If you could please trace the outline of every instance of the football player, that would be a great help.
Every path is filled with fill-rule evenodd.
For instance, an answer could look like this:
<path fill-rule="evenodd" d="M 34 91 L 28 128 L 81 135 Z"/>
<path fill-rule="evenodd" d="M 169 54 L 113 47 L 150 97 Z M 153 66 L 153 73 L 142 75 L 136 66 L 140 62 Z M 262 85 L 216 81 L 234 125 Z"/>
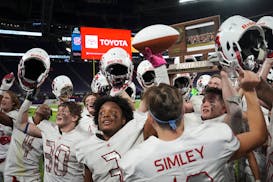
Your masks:
<path fill-rule="evenodd" d="M 61 181 L 83 181 L 84 177 L 84 166 L 77 162 L 75 154 L 75 145 L 81 141 L 85 140 L 89 136 L 84 132 L 80 132 L 75 129 L 81 117 L 81 106 L 74 102 L 70 101 L 68 102 L 64 102 L 58 106 L 57 116 L 56 117 L 56 124 L 51 122 L 44 121 L 40 123 L 38 127 L 34 124 L 29 122 L 24 121 L 24 119 L 18 120 L 17 119 L 16 126 L 18 129 L 31 136 L 42 138 L 43 143 L 44 159 L 44 181 L 50 181 L 54 182 Z M 32 102 L 31 101 L 33 97 L 33 93 L 27 96 L 21 107 L 19 111 L 19 116 L 23 116 L 23 113 L 27 114 L 27 111 Z"/>
<path fill-rule="evenodd" d="M 248 84 L 243 81 L 249 77 L 248 72 L 240 72 L 241 80 L 241 85 L 245 92 L 248 104 L 248 113 L 250 130 L 248 133 L 240 134 L 235 137 L 231 129 L 225 123 L 205 122 L 200 125 L 189 130 L 185 129 L 183 121 L 183 99 L 178 90 L 165 84 L 161 84 L 152 91 L 150 98 L 147 104 L 149 109 L 148 117 L 151 118 L 152 125 L 156 130 L 158 134 L 158 138 L 152 137 L 130 150 L 120 161 L 120 166 L 123 170 L 124 178 L 125 181 L 193 181 L 202 181 L 206 180 L 219 181 L 224 181 L 224 176 L 223 167 L 226 162 L 239 158 L 263 143 L 266 138 L 266 128 L 261 110 L 254 90 L 255 84 Z M 220 102 L 215 96 L 209 99 L 216 107 Z M 209 108 L 203 111 L 210 112 Z"/>
<path fill-rule="evenodd" d="M 42 140 L 38 138 L 30 136 L 26 134 L 14 127 L 12 133 L 12 137 L 10 145 L 8 152 L 4 175 L 4 180 L 8 182 L 9 181 L 41 181 L 41 175 L 39 169 L 40 161 L 43 157 L 43 153 Z M 52 111 L 47 104 L 43 104 L 38 106 L 35 112 L 33 117 L 28 117 L 28 122 L 29 122 L 39 127 L 39 123 L 50 118 Z"/>
<path fill-rule="evenodd" d="M 0 179 L 4 180 L 3 179 L 3 172 L 4 170 L 7 153 L 11 139 L 12 129 L 13 123 L 16 119 L 18 114 L 18 109 L 20 105 L 18 97 L 16 96 L 14 92 L 10 91 L 9 90 L 11 86 L 12 86 L 15 79 L 13 73 L 8 73 L 10 74 L 5 75 L 2 81 L 0 89 L 0 122 L 1 120 L 0 129 Z"/>
<path fill-rule="evenodd" d="M 144 140 L 143 129 L 146 119 L 146 115 L 137 112 L 133 113 L 133 109 L 129 103 L 128 100 L 119 96 L 105 96 L 96 100 L 95 105 L 94 121 L 98 125 L 98 129 L 103 133 L 94 135 L 76 145 L 76 155 L 79 162 L 85 164 L 87 181 L 96 181 L 105 182 L 122 181 L 121 170 L 120 172 L 118 161 L 130 148 Z"/>

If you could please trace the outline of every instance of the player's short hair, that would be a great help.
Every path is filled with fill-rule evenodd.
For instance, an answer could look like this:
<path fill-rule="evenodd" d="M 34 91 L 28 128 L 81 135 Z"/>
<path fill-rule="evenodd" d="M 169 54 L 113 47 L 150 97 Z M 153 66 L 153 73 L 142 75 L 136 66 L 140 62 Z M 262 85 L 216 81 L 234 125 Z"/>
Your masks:
<path fill-rule="evenodd" d="M 98 124 L 98 118 L 100 109 L 104 103 L 109 102 L 113 102 L 115 103 L 121 108 L 122 112 L 122 116 L 124 116 L 126 121 L 126 123 L 131 120 L 133 119 L 133 112 L 132 108 L 127 100 L 119 96 L 113 96 L 115 97 L 109 96 L 104 96 L 97 99 L 94 104 L 94 111 L 95 109 L 94 116 L 94 121 L 97 126 Z"/>
<path fill-rule="evenodd" d="M 82 100 L 83 104 L 86 106 L 85 102 L 87 98 L 87 97 L 92 96 L 94 96 L 96 99 L 100 97 L 101 96 L 97 93 L 92 92 L 88 92 L 84 97 Z"/>
<path fill-rule="evenodd" d="M 211 80 L 213 78 L 219 78 L 221 81 L 221 75 L 217 73 L 216 73 L 211 76 Z"/>
<path fill-rule="evenodd" d="M 14 110 L 19 109 L 20 105 L 20 102 L 18 97 L 17 96 L 13 91 L 7 90 L 8 91 L 4 91 L 11 97 L 12 103 L 13 101 L 12 110 Z"/>
<path fill-rule="evenodd" d="M 218 95 L 220 100 L 223 101 L 225 101 L 223 99 L 222 90 L 218 88 L 211 87 L 207 87 L 204 92 L 204 96 L 206 96 L 208 94 L 213 94 Z"/>
<path fill-rule="evenodd" d="M 176 120 L 175 121 L 177 126 L 178 125 L 179 125 L 181 120 L 183 116 L 183 97 L 182 95 L 177 88 L 174 87 L 163 83 L 161 83 L 157 86 L 152 87 L 148 94 L 149 94 L 149 98 L 148 98 L 146 103 L 149 110 L 152 114 L 157 120 L 166 121 Z M 164 124 L 162 123 L 158 123 L 162 125 Z M 164 123 L 167 124 L 169 123 Z M 168 126 L 170 125 L 165 125 Z"/>
<path fill-rule="evenodd" d="M 81 105 L 73 101 L 69 101 L 61 103 L 58 107 L 67 107 L 69 110 L 71 114 L 71 115 L 76 116 L 78 116 L 78 120 L 77 120 L 76 124 L 78 124 L 78 121 L 81 119 L 82 107 Z"/>

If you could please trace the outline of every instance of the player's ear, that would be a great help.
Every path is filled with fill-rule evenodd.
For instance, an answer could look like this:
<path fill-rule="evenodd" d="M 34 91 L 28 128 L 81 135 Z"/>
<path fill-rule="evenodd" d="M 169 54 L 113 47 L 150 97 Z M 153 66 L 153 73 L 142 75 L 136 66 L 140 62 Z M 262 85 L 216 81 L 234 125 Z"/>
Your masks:
<path fill-rule="evenodd" d="M 126 124 L 126 120 L 125 116 L 122 116 L 122 125 L 125 125 Z"/>
<path fill-rule="evenodd" d="M 156 129 L 158 126 L 157 122 L 154 120 L 150 113 L 148 113 L 147 120 L 146 122 L 150 122 L 150 124 L 156 131 Z"/>

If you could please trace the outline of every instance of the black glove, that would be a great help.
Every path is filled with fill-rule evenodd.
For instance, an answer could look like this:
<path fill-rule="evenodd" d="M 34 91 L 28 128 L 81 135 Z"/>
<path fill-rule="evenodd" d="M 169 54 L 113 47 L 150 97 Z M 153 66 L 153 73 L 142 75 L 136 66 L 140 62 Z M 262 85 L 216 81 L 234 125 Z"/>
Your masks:
<path fill-rule="evenodd" d="M 32 102 L 32 101 L 37 100 L 37 96 L 40 91 L 40 89 L 38 88 L 36 88 L 31 91 L 27 92 L 26 99 Z"/>

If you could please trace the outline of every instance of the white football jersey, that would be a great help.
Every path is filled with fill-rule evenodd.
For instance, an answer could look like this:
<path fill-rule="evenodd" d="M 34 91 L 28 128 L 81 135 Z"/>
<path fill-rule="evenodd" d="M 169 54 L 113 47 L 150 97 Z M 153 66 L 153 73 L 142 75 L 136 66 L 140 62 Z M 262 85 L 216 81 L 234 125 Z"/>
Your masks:
<path fill-rule="evenodd" d="M 118 160 L 130 149 L 135 145 L 143 141 L 143 127 L 147 118 L 147 114 L 135 114 L 135 119 L 130 121 L 113 136 L 107 141 L 101 139 L 95 135 L 91 136 L 87 141 L 83 141 L 76 146 L 76 155 L 79 162 L 84 164 L 88 167 L 92 174 L 93 181 L 100 182 L 117 182 L 122 181 L 121 174 L 119 167 Z"/>
<path fill-rule="evenodd" d="M 9 146 L 11 139 L 12 131 L 12 127 L 7 126 L 0 124 L 0 159 L 5 159 L 8 151 Z M 11 119 L 12 117 L 13 122 L 15 122 L 17 118 L 18 114 L 18 110 L 13 110 L 7 113 L 6 113 Z"/>
<path fill-rule="evenodd" d="M 224 181 L 224 167 L 227 162 L 235 151 L 238 150 L 240 144 L 238 139 L 233 134 L 229 126 L 223 123 L 207 122 L 201 123 L 201 125 L 190 130 L 185 130 L 181 136 L 175 140 L 171 141 L 164 141 L 152 136 L 145 141 L 128 152 L 119 162 L 124 175 L 124 180 L 127 182 L 132 182 L 147 181 L 151 182 L 168 181 L 172 182 L 185 181 L 197 182 L 206 181 L 206 182 L 213 181 Z"/>
<path fill-rule="evenodd" d="M 8 152 L 5 169 L 4 173 L 5 175 L 5 181 L 9 181 L 7 179 L 12 177 L 13 176 L 14 176 L 21 182 L 22 181 L 40 181 L 39 162 L 40 160 L 43 156 L 42 139 L 30 136 L 25 134 L 21 131 L 16 128 L 14 128 L 12 134 L 12 138 Z M 33 123 L 33 121 L 32 117 L 29 117 L 28 122 Z M 19 179 L 19 177 L 23 177 L 20 180 Z"/>
<path fill-rule="evenodd" d="M 53 123 L 49 122 L 42 122 L 39 126 L 42 132 L 42 136 L 44 153 L 44 181 L 49 182 L 60 182 L 83 181 L 84 175 L 84 168 L 83 164 L 78 163 L 76 159 L 75 152 L 75 145 L 81 141 L 86 140 L 89 136 L 84 132 L 80 132 L 76 129 L 73 130 L 67 133 L 63 133 L 61 134 L 59 129 L 57 125 Z"/>
<path fill-rule="evenodd" d="M 81 132 L 87 132 L 91 135 L 95 134 L 98 130 L 97 126 L 94 122 L 93 117 L 88 115 L 82 115 L 82 117 L 79 121 L 78 125 L 75 127 Z"/>

